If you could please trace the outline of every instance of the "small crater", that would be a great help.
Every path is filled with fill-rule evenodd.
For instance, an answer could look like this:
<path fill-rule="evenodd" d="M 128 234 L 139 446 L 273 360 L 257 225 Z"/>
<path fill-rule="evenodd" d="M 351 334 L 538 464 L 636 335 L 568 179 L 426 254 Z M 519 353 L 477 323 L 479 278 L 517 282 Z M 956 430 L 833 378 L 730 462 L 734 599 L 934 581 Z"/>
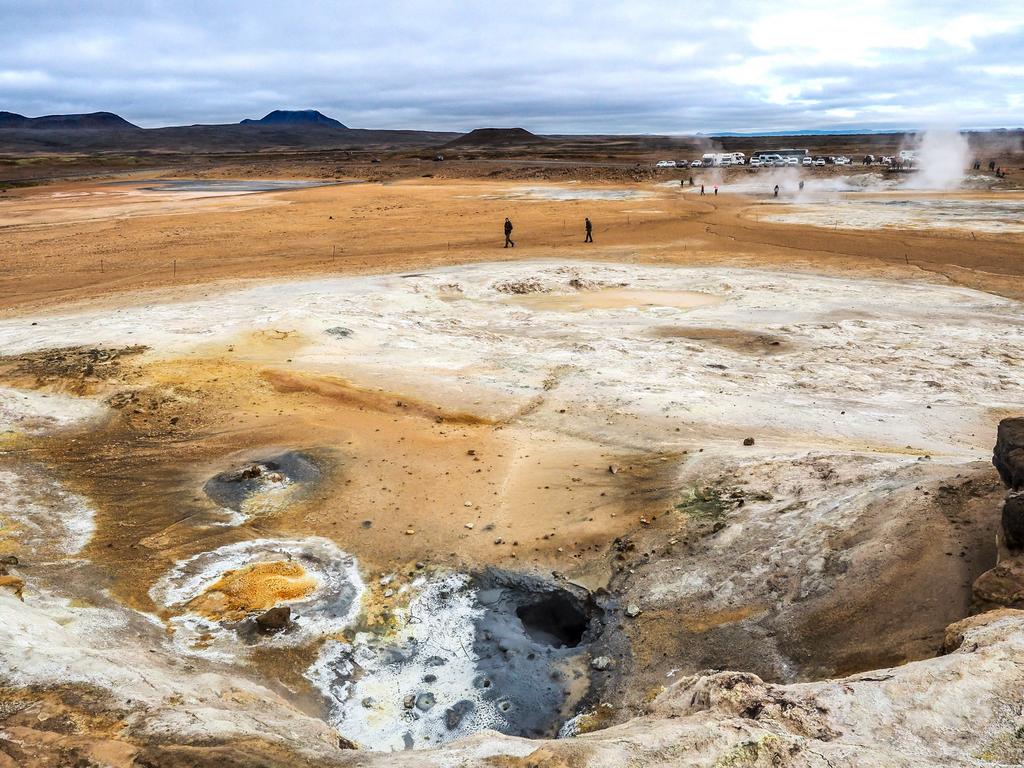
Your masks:
<path fill-rule="evenodd" d="M 322 472 L 316 461 L 307 454 L 291 451 L 275 456 L 246 463 L 216 475 L 205 483 L 203 490 L 209 498 L 221 507 L 240 512 L 250 499 L 292 487 L 303 487 L 311 485 L 320 479 Z"/>

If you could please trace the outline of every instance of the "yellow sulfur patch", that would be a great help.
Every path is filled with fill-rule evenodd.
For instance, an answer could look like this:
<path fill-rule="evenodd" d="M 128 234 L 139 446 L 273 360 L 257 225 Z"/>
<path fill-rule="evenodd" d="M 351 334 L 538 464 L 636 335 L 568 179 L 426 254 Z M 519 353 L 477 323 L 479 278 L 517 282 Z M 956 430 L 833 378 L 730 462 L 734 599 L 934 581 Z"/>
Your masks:
<path fill-rule="evenodd" d="M 317 587 L 317 579 L 296 563 L 285 561 L 271 561 L 251 564 L 235 570 L 225 572 L 221 578 L 189 603 L 189 610 L 215 620 L 239 621 L 251 613 L 264 611 L 282 603 L 306 597 Z"/>

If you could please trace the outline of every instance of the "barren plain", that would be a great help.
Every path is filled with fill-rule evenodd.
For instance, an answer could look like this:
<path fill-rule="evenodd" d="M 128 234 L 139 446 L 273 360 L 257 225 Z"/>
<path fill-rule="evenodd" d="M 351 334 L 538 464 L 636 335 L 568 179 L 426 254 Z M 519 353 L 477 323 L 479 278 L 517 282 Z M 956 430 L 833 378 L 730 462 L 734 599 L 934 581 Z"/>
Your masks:
<path fill-rule="evenodd" d="M 978 578 L 1012 560 L 999 521 L 1005 490 L 990 460 L 998 423 L 1024 411 L 1024 192 L 981 175 L 956 193 L 913 190 L 829 168 L 772 196 L 770 177 L 745 174 L 624 178 L 621 169 L 549 173 L 507 163 L 498 177 L 396 158 L 396 176 L 377 181 L 357 166 L 326 174 L 240 164 L 55 182 L 6 191 L 0 199 L 0 557 L 0 766 L 545 766 L 806 766 L 1017 765 L 1024 759 L 1024 614 L 1012 588 L 978 593 Z M 504 217 L 513 219 L 515 248 L 502 248 Z M 594 221 L 594 244 L 583 244 L 583 217 Z"/>

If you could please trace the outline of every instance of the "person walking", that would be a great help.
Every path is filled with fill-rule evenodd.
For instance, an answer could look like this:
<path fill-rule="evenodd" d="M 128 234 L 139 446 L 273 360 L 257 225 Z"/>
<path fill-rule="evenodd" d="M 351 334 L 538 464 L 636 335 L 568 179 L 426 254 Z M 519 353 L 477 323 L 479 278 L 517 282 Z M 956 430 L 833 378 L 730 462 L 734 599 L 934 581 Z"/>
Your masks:
<path fill-rule="evenodd" d="M 705 188 L 704 184 L 701 184 L 700 191 L 700 195 L 703 196 L 705 195 Z"/>
<path fill-rule="evenodd" d="M 515 247 L 514 241 L 512 241 L 511 236 L 513 229 L 512 223 L 508 217 L 505 218 L 504 225 L 505 243 L 504 248 Z"/>
<path fill-rule="evenodd" d="M 592 223 L 588 216 L 585 219 L 585 243 L 593 243 L 592 232 Z"/>
<path fill-rule="evenodd" d="M 778 198 L 779 192 L 779 186 L 777 183 L 774 187 L 774 197 Z"/>
<path fill-rule="evenodd" d="M 714 195 L 717 196 L 718 194 L 718 184 L 714 185 Z"/>

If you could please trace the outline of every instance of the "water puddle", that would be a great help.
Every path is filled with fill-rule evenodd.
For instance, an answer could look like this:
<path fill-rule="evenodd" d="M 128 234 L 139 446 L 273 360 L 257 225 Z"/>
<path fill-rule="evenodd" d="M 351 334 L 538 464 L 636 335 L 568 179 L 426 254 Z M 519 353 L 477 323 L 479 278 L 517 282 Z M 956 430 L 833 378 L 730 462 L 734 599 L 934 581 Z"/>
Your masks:
<path fill-rule="evenodd" d="M 351 181 L 268 180 L 204 179 L 158 179 L 107 182 L 107 186 L 134 186 L 145 192 L 202 194 L 206 196 L 219 195 L 232 195 L 287 191 L 359 182 Z"/>

